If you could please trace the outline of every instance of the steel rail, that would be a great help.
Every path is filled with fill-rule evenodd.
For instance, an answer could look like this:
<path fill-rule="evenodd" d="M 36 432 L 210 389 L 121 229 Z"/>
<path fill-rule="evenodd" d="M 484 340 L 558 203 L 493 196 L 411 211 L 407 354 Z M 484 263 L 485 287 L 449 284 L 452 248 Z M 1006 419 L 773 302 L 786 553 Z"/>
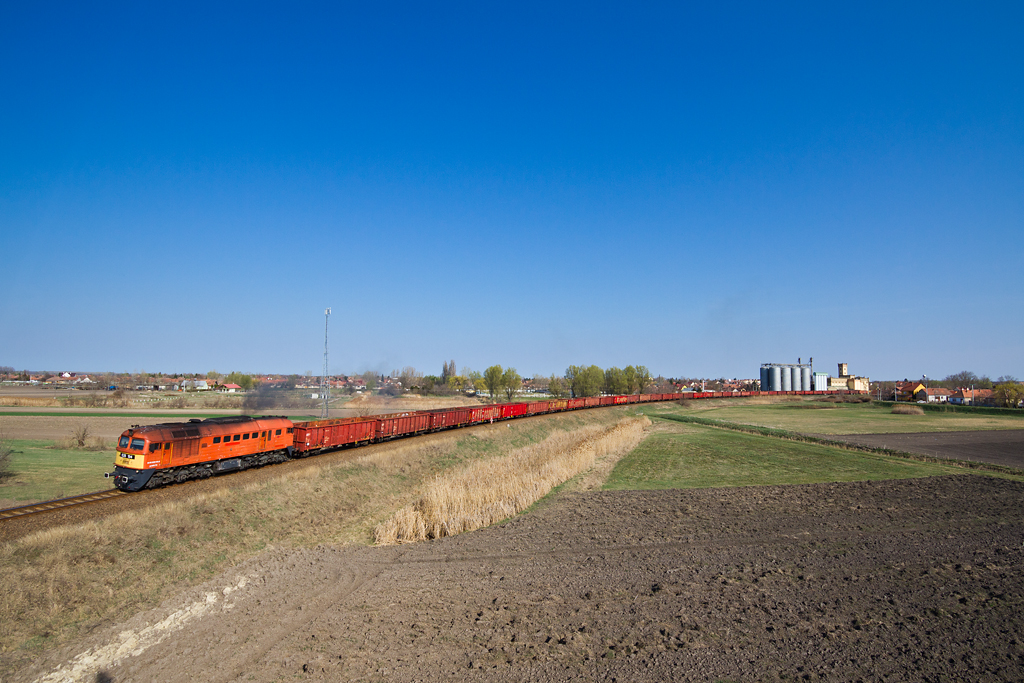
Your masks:
<path fill-rule="evenodd" d="M 17 518 L 29 515 L 96 502 L 125 494 L 126 493 L 115 488 L 102 491 L 21 506 L 0 510 L 0 521 Z"/>

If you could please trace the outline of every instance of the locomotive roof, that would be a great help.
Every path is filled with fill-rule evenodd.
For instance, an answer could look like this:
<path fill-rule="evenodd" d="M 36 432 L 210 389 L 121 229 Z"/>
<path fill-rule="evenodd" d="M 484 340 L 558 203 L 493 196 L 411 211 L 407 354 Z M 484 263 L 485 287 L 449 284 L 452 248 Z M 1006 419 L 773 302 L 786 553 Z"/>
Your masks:
<path fill-rule="evenodd" d="M 130 430 L 136 433 L 161 429 L 171 429 L 177 431 L 183 431 L 190 435 L 199 435 L 198 427 L 206 425 L 212 426 L 248 423 L 266 419 L 288 419 L 283 416 L 227 416 L 225 417 L 209 418 L 205 420 L 192 419 L 187 422 L 163 423 L 148 425 L 131 426 Z"/>

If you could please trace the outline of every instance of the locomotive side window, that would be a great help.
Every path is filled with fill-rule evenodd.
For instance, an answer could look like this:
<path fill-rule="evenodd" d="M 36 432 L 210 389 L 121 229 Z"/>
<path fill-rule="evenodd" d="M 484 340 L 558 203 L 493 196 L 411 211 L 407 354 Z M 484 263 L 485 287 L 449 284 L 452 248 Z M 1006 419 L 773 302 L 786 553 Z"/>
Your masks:
<path fill-rule="evenodd" d="M 294 428 L 288 428 L 287 431 L 288 434 L 292 434 L 294 430 L 292 429 Z"/>
<path fill-rule="evenodd" d="M 241 437 L 240 436 L 239 434 L 235 434 L 233 437 L 233 441 L 239 441 Z"/>
<path fill-rule="evenodd" d="M 127 448 L 129 444 L 129 437 L 127 436 L 121 436 L 118 444 L 120 448 Z"/>
<path fill-rule="evenodd" d="M 251 435 L 252 438 L 254 439 L 258 437 L 258 432 L 253 432 Z"/>
<path fill-rule="evenodd" d="M 247 433 L 241 436 L 243 440 L 248 440 L 250 437 L 251 436 Z"/>
<path fill-rule="evenodd" d="M 281 435 L 281 429 L 277 429 L 276 431 L 276 435 L 279 436 Z"/>
<path fill-rule="evenodd" d="M 217 436 L 213 438 L 213 442 L 214 444 L 218 444 L 221 443 L 221 437 L 219 436 Z"/>
<path fill-rule="evenodd" d="M 150 446 L 149 450 L 151 453 L 156 451 L 160 449 L 162 444 L 158 443 L 151 443 Z"/>
<path fill-rule="evenodd" d="M 131 441 L 130 448 L 133 450 L 137 450 L 141 451 L 144 450 L 144 440 L 140 438 L 133 438 Z"/>
<path fill-rule="evenodd" d="M 264 431 L 265 432 L 261 432 L 261 438 L 265 438 L 267 433 Z"/>

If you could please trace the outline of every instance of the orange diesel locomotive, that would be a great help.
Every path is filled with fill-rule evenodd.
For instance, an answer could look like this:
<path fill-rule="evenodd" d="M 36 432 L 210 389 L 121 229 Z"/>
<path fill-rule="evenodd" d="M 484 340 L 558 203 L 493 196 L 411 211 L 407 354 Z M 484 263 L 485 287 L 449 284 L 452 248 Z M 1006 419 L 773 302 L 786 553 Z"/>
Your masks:
<path fill-rule="evenodd" d="M 114 482 L 119 489 L 133 491 L 196 478 L 205 478 L 217 473 L 286 461 L 293 451 L 294 426 L 291 420 L 283 417 L 262 417 L 235 416 L 202 420 L 192 419 L 187 422 L 140 426 L 136 425 L 124 432 L 119 439 L 115 459 Z"/>

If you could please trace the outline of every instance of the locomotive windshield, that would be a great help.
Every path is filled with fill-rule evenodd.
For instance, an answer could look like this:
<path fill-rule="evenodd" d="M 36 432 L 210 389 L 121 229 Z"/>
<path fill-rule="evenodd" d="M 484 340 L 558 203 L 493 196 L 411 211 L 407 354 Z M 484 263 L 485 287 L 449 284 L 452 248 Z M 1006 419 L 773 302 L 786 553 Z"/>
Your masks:
<path fill-rule="evenodd" d="M 121 436 L 118 444 L 120 448 L 127 448 L 129 444 L 129 437 L 127 436 Z"/>

